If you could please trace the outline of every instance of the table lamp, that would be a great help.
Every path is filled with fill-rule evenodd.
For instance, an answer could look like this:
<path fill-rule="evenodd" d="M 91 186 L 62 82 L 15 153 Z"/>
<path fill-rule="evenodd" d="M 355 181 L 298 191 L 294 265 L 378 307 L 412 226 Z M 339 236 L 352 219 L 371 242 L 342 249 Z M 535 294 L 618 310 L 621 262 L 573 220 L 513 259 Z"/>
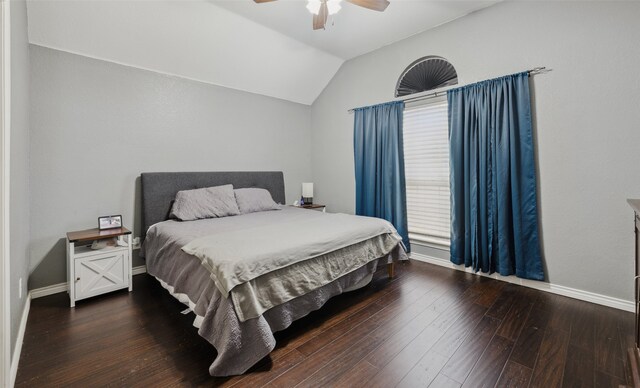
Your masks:
<path fill-rule="evenodd" d="M 313 183 L 302 183 L 302 195 L 304 203 L 308 205 L 313 204 Z"/>

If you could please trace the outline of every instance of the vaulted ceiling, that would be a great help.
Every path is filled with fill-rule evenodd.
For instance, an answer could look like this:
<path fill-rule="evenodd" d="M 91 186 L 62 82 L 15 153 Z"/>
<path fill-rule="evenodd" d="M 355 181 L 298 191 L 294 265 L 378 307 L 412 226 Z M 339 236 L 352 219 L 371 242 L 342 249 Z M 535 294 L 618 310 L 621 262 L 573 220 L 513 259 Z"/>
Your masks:
<path fill-rule="evenodd" d="M 283 0 L 261 4 L 248 0 L 172 0 L 168 1 L 140 0 L 117 1 L 107 0 L 30 0 L 28 4 L 29 37 L 31 43 L 131 66 L 310 105 L 314 101 L 345 61 L 493 4 L 498 1 L 453 1 L 393 0 L 384 13 L 374 12 L 343 2 L 341 11 L 329 19 L 326 30 L 312 31 L 311 16 L 302 0 Z"/>

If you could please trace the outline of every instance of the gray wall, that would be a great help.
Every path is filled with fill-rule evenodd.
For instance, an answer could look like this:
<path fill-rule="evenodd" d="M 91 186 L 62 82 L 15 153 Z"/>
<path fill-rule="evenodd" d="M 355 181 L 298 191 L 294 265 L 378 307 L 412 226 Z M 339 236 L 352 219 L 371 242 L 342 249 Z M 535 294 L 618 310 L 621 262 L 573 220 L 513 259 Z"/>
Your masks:
<path fill-rule="evenodd" d="M 141 172 L 164 171 L 284 170 L 288 203 L 300 195 L 300 183 L 310 179 L 310 107 L 272 98 L 176 78 L 32 45 L 31 50 L 31 225 L 31 275 L 29 287 L 33 289 L 66 281 L 64 236 L 66 231 L 95 227 L 99 215 L 122 214 L 126 226 L 135 226 L 137 236 L 140 228 L 139 185 L 137 178 Z M 143 264 L 137 258 L 133 265 Z"/>
<path fill-rule="evenodd" d="M 27 36 L 27 17 L 25 1 L 11 1 L 11 106 L 10 163 L 10 258 L 11 286 L 10 290 L 11 306 L 11 326 L 12 350 L 15 346 L 17 334 L 26 300 L 29 271 L 29 123 L 29 48 Z M 19 282 L 22 278 L 22 298 L 19 297 Z"/>
<path fill-rule="evenodd" d="M 625 202 L 628 197 L 640 197 L 640 108 L 640 79 L 637 66 L 640 61 L 640 2 L 504 2 L 347 62 L 312 106 L 312 165 L 317 201 L 328 204 L 332 211 L 354 212 L 354 181 L 352 147 L 353 117 L 347 113 L 347 109 L 391 100 L 398 76 L 413 60 L 428 55 L 440 55 L 450 60 L 457 69 L 462 83 L 468 83 L 541 66 L 552 68 L 553 72 L 535 77 L 533 84 L 539 181 L 543 246 L 548 278 L 551 283 L 630 300 L 633 295 L 633 258 L 632 212 Z"/>

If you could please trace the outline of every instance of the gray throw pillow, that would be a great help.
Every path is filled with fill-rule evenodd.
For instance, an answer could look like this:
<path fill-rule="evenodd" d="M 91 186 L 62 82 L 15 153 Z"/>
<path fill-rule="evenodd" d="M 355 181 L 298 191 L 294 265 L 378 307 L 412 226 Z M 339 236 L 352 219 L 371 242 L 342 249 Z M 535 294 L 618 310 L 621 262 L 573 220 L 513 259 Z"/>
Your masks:
<path fill-rule="evenodd" d="M 184 221 L 209 218 L 216 218 L 236 215 L 240 214 L 235 198 L 233 187 L 232 185 L 218 186 L 191 190 L 179 191 L 176 195 L 175 201 L 172 208 L 171 217 Z"/>
<path fill-rule="evenodd" d="M 255 212 L 274 210 L 279 210 L 281 209 L 280 205 L 276 204 L 268 190 L 259 188 L 245 188 L 234 190 L 237 204 L 241 213 L 244 214 Z"/>

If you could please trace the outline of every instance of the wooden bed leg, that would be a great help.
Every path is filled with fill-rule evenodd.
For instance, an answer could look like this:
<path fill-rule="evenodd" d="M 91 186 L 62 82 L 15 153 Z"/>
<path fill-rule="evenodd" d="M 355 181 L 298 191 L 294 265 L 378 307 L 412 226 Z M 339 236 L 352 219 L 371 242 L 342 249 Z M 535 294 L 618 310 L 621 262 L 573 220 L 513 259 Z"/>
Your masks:
<path fill-rule="evenodd" d="M 395 264 L 393 261 L 392 263 L 388 263 L 388 277 L 390 278 L 394 278 L 395 276 Z"/>

